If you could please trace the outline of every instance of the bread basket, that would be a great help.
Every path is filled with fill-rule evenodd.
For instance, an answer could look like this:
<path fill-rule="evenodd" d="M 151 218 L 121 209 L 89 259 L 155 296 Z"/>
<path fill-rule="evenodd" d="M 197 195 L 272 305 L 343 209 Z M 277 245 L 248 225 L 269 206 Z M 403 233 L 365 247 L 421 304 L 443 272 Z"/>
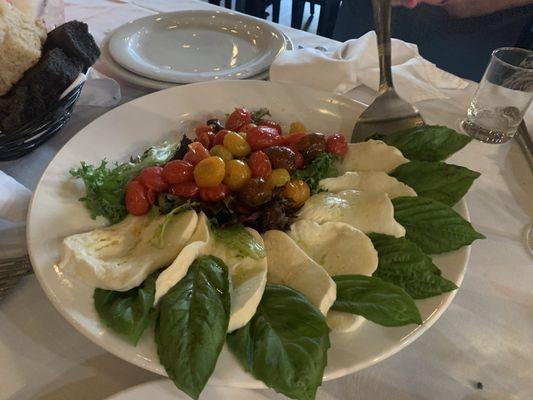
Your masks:
<path fill-rule="evenodd" d="M 23 156 L 31 152 L 61 130 L 65 124 L 69 121 L 75 104 L 79 98 L 86 79 L 86 74 L 81 74 L 65 91 L 60 98 L 48 111 L 37 118 L 8 131 L 0 131 L 0 161 L 14 160 Z"/>

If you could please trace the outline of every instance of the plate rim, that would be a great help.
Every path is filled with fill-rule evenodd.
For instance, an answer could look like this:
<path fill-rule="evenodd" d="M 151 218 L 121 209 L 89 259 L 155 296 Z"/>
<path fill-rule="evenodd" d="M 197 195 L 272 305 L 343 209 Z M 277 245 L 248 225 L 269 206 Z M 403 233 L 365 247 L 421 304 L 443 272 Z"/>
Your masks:
<path fill-rule="evenodd" d="M 108 51 L 110 56 L 117 64 L 131 72 L 142 77 L 162 82 L 178 84 L 195 83 L 214 80 L 236 79 L 227 72 L 219 74 L 211 74 L 207 76 L 199 77 L 191 73 L 176 71 L 172 70 L 167 72 L 162 71 L 165 76 L 156 77 L 154 72 L 150 72 L 140 67 L 113 49 L 121 46 L 117 42 L 121 34 L 131 26 L 141 24 L 146 21 L 152 21 L 163 16 L 168 17 L 193 15 L 203 15 L 207 16 L 220 15 L 231 18 L 237 17 L 254 23 L 260 25 L 265 29 L 278 34 L 281 39 L 281 45 L 279 49 L 271 49 L 274 53 L 269 61 L 264 61 L 258 70 L 245 73 L 238 79 L 250 79 L 268 70 L 274 59 L 286 49 L 287 45 L 286 35 L 276 26 L 264 20 L 243 14 L 228 10 L 212 10 L 205 9 L 201 10 L 187 10 L 167 12 L 150 15 L 129 21 L 116 28 L 109 34 L 108 45 Z"/>
<path fill-rule="evenodd" d="M 349 367 L 343 367 L 324 375 L 324 382 L 348 375 L 372 366 L 392 356 L 412 343 L 431 327 L 449 307 L 461 286 L 469 263 L 472 244 L 455 251 L 465 251 L 464 264 L 456 281 L 458 289 L 439 296 L 444 298 L 433 313 L 420 325 L 403 338 L 391 349 L 367 361 L 354 364 Z M 66 311 L 57 297 L 46 283 L 43 272 L 39 268 L 33 271 L 41 287 L 50 301 L 63 318 L 83 336 L 99 347 L 127 362 L 162 376 L 166 376 L 161 368 L 154 367 L 153 362 L 145 360 L 141 357 L 135 358 L 135 362 L 126 355 L 120 353 L 105 341 L 98 341 L 97 337 L 88 333 L 86 329 Z M 158 96 L 165 91 L 179 90 L 182 86 L 175 86 L 170 88 L 144 95 L 130 101 L 112 109 L 97 118 L 83 128 L 67 142 L 53 157 L 42 174 L 32 195 L 28 210 L 26 222 L 26 237 L 28 253 L 33 266 L 37 265 L 30 234 L 33 225 L 31 215 L 34 209 L 36 196 L 43 180 L 54 163 L 67 149 L 68 143 L 81 133 L 88 132 L 91 125 L 96 124 L 99 119 L 122 107 L 127 107 L 139 102 L 144 102 L 149 96 Z M 267 387 L 252 376 L 250 381 L 237 381 L 229 380 L 225 382 L 211 379 L 208 384 L 218 386 L 228 386 L 249 389 L 263 389 Z M 365 103 L 345 96 L 313 88 L 290 84 L 294 88 L 301 88 L 339 99 L 346 103 L 353 103 L 360 107 L 368 107 Z M 223 81 L 211 81 L 195 83 L 194 86 L 203 85 L 228 85 L 243 84 L 239 80 L 225 80 Z M 466 202 L 464 198 L 457 203 L 458 211 L 466 219 L 470 222 L 470 213 Z M 268 86 L 272 84 L 285 87 L 289 84 L 258 80 L 243 80 L 247 83 Z"/>

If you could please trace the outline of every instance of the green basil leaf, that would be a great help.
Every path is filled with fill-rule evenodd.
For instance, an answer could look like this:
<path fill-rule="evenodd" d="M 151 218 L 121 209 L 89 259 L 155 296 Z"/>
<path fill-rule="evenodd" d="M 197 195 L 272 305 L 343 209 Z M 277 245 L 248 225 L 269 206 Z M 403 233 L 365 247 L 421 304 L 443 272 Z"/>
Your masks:
<path fill-rule="evenodd" d="M 435 296 L 457 289 L 457 286 L 452 282 L 442 277 L 441 272 L 438 267 L 433 264 L 432 259 L 421 251 L 418 246 L 405 238 L 397 238 L 390 236 L 381 234 L 371 233 L 369 236 L 378 254 L 378 266 L 373 276 L 393 284 L 402 288 L 414 299 L 422 299 Z"/>
<path fill-rule="evenodd" d="M 422 320 L 419 312 L 412 298 L 401 288 L 378 278 L 360 275 L 341 275 L 332 277 L 337 286 L 337 298 L 332 307 L 333 310 L 345 312 L 360 315 L 367 319 L 380 325 L 390 327 L 401 326 L 413 323 L 417 324 L 421 324 Z"/>
<path fill-rule="evenodd" d="M 311 400 L 315 398 L 317 388 L 321 385 L 323 374 L 327 361 L 327 351 L 330 346 L 329 329 L 323 315 L 301 294 L 285 286 L 268 284 L 256 313 L 250 322 L 242 328 L 228 335 L 227 343 L 247 371 L 276 391 L 294 399 L 303 400 Z"/>
<path fill-rule="evenodd" d="M 227 227 L 219 227 L 212 224 L 211 227 L 216 239 L 225 245 L 235 250 L 240 256 L 252 258 L 256 260 L 264 258 L 266 255 L 266 251 L 263 244 L 258 242 L 245 228 L 242 224 L 238 224 Z"/>
<path fill-rule="evenodd" d="M 444 126 L 430 125 L 423 126 L 399 131 L 386 136 L 376 135 L 372 138 L 380 140 L 399 149 L 405 157 L 411 160 L 432 161 L 439 161 L 444 160 L 461 149 L 471 141 L 471 137 L 460 134 L 454 130 Z"/>
<path fill-rule="evenodd" d="M 411 162 L 398 166 L 390 175 L 414 189 L 418 195 L 436 200 L 448 205 L 452 206 L 456 203 L 464 196 L 471 186 L 474 180 L 481 174 L 464 167 L 439 162 L 409 161 Z"/>
<path fill-rule="evenodd" d="M 418 196 L 416 197 L 399 197 L 392 200 L 394 208 L 394 217 L 406 230 L 406 238 L 419 246 L 424 253 L 429 254 L 437 254 L 455 250 L 470 244 L 475 240 L 485 238 L 483 235 L 474 230 L 471 224 L 463 218 L 450 207 L 435 200 Z"/>
<path fill-rule="evenodd" d="M 318 154 L 304 169 L 297 170 L 293 173 L 293 177 L 295 178 L 304 180 L 309 186 L 312 194 L 315 194 L 321 191 L 319 181 L 326 178 L 336 177 L 340 175 L 334 163 L 340 158 L 332 153 L 323 152 Z"/>
<path fill-rule="evenodd" d="M 200 256 L 191 265 L 186 276 L 167 292 L 161 299 L 159 305 L 159 315 L 156 323 L 155 336 L 160 361 L 169 376 L 178 388 L 186 393 L 192 398 L 197 399 L 207 382 L 213 371 L 226 337 L 230 313 L 230 286 L 228 274 L 228 269 L 221 259 L 210 256 Z"/>
<path fill-rule="evenodd" d="M 111 330 L 120 335 L 135 345 L 136 345 L 150 321 L 153 310 L 153 305 L 155 293 L 155 282 L 159 274 L 158 270 L 146 278 L 142 285 L 124 292 L 101 289 L 95 289 L 93 296 L 95 308 L 100 318 Z"/>

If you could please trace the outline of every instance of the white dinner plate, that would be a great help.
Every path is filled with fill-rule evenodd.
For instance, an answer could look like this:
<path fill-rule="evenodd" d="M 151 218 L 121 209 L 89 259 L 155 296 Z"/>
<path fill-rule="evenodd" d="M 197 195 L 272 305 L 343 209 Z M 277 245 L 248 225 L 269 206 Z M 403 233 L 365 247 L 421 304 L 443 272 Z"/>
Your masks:
<path fill-rule="evenodd" d="M 97 69 L 102 69 L 102 72 L 134 85 L 155 90 L 161 90 L 180 85 L 182 84 L 173 83 L 156 80 L 145 77 L 132 72 L 122 67 L 114 60 L 109 52 L 109 36 L 105 37 L 100 46 L 101 54 L 98 61 Z M 249 78 L 259 80 L 268 79 L 269 71 L 267 70 Z M 285 35 L 286 46 L 285 50 L 293 50 L 293 45 L 291 40 Z"/>
<path fill-rule="evenodd" d="M 364 109 L 365 105 L 341 96 L 308 88 L 263 81 L 220 81 L 175 87 L 142 97 L 114 109 L 88 125 L 68 142 L 58 153 L 46 169 L 34 193 L 29 211 L 27 232 L 28 248 L 35 273 L 48 297 L 63 316 L 84 335 L 103 348 L 125 360 L 158 374 L 166 375 L 158 360 L 152 327 L 148 329 L 135 348 L 108 330 L 99 320 L 93 306 L 92 295 L 94 289 L 75 277 L 66 275 L 54 265 L 58 262 L 61 241 L 66 236 L 103 226 L 104 219 L 92 220 L 85 206 L 77 200 L 84 194 L 82 185 L 69 178 L 69 170 L 84 161 L 98 165 L 102 159 L 124 161 L 141 152 L 151 145 L 167 140 L 173 140 L 185 133 L 192 133 L 194 125 L 213 117 L 222 117 L 236 107 L 245 106 L 251 109 L 269 107 L 274 119 L 280 121 L 285 130 L 291 121 L 300 120 L 311 130 L 328 133 L 341 132 L 349 136 L 356 120 Z M 394 354 L 417 338 L 437 320 L 449 305 L 455 295 L 456 291 L 416 302 L 425 323 L 420 326 L 411 325 L 397 328 L 386 328 L 367 321 L 355 332 L 346 334 L 332 334 L 324 380 L 330 380 L 366 368 Z M 209 384 L 249 388 L 262 388 L 262 384 L 244 371 L 230 352 L 224 348 Z M 469 255 L 469 246 L 460 250 L 433 258 L 445 277 L 460 285 L 463 279 Z M 466 204 L 462 200 L 455 209 L 468 220 Z"/>
<path fill-rule="evenodd" d="M 133 387 L 118 393 L 105 400 L 146 400 L 150 399 L 155 400 L 190 400 L 190 397 L 185 394 L 175 387 L 171 380 L 162 380 L 144 383 Z M 216 386 L 211 386 L 204 389 L 201 396 L 202 400 L 267 400 L 286 399 L 286 397 L 263 391 L 257 391 L 246 389 Z"/>
<path fill-rule="evenodd" d="M 244 79 L 249 78 L 267 70 L 274 59 L 285 47 L 285 38 L 282 32 L 273 25 L 261 20 L 241 14 L 227 11 L 193 10 L 148 16 L 128 23 L 116 29 L 111 36 L 109 42 L 109 51 L 114 60 L 123 67 L 137 74 L 156 80 L 177 83 L 187 83 L 221 79 Z"/>

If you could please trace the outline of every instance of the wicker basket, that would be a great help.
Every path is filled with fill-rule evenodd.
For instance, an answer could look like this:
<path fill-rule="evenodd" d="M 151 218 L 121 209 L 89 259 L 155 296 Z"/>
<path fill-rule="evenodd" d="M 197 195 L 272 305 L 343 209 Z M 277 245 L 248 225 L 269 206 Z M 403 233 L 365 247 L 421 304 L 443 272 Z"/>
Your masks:
<path fill-rule="evenodd" d="M 7 132 L 0 132 L 0 161 L 14 160 L 23 156 L 34 150 L 61 130 L 64 125 L 69 121 L 75 104 L 79 98 L 84 82 L 82 82 L 56 103 L 55 107 L 36 119 Z"/>

